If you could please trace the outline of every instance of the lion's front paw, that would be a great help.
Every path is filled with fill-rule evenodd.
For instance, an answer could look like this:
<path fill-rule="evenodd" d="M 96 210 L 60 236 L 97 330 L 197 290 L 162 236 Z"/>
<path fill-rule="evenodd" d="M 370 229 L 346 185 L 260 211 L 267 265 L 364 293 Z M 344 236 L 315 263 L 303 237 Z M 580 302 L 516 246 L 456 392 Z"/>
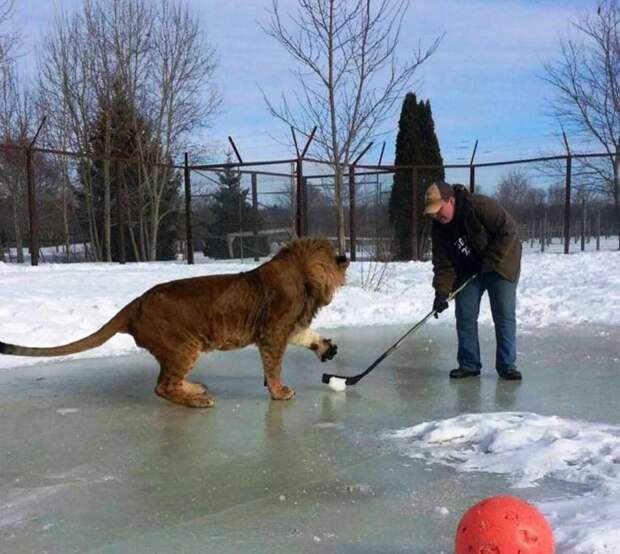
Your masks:
<path fill-rule="evenodd" d="M 285 385 L 281 385 L 277 387 L 271 387 L 270 390 L 271 398 L 274 400 L 289 400 L 295 396 L 295 390 L 292 388 Z"/>
<path fill-rule="evenodd" d="M 320 357 L 322 362 L 333 359 L 338 352 L 338 348 L 336 344 L 332 343 L 331 339 L 323 339 L 323 343 L 321 348 Z"/>

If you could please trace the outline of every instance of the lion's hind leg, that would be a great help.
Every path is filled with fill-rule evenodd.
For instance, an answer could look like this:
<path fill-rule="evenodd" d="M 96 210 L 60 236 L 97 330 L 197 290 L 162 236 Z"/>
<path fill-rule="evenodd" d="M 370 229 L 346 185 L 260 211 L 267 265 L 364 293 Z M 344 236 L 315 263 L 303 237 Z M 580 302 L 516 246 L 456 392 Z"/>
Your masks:
<path fill-rule="evenodd" d="M 172 402 L 191 407 L 203 408 L 212 407 L 215 403 L 214 397 L 208 394 L 205 386 L 198 383 L 192 383 L 185 380 L 186 375 L 190 372 L 200 351 L 196 349 L 190 353 L 181 349 L 178 351 L 155 354 L 160 364 L 160 372 L 155 390 L 156 394 Z"/>

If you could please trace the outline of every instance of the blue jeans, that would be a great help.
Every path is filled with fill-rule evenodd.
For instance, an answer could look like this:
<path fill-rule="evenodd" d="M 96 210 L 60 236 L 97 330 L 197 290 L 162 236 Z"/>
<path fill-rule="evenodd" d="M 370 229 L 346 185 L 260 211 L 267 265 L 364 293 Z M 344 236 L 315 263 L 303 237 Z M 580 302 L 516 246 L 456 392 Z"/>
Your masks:
<path fill-rule="evenodd" d="M 480 353 L 478 334 L 478 320 L 481 298 L 485 290 L 488 292 L 495 329 L 496 343 L 496 370 L 500 376 L 510 369 L 516 369 L 516 292 L 518 277 L 514 282 L 506 279 L 495 272 L 488 272 L 478 276 L 464 289 L 455 297 L 455 307 L 458 344 L 457 360 L 460 368 L 476 370 L 481 370 Z"/>

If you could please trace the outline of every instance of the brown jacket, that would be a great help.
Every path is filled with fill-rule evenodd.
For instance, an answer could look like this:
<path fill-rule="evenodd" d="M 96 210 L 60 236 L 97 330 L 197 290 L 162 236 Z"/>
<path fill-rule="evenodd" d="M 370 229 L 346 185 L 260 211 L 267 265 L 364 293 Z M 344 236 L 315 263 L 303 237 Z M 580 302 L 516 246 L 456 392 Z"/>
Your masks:
<path fill-rule="evenodd" d="M 481 258 L 482 264 L 481 269 L 482 273 L 494 271 L 506 279 L 513 281 L 519 278 L 522 247 L 517 224 L 510 214 L 493 198 L 480 194 L 471 194 L 461 185 L 454 185 L 456 202 L 459 203 L 460 217 L 464 218 L 464 226 L 469 240 L 476 254 Z M 454 289 L 457 281 L 464 276 L 457 275 L 452 257 L 452 250 L 440 230 L 441 223 L 434 221 L 431 234 L 432 240 L 433 286 L 436 291 L 447 295 Z"/>

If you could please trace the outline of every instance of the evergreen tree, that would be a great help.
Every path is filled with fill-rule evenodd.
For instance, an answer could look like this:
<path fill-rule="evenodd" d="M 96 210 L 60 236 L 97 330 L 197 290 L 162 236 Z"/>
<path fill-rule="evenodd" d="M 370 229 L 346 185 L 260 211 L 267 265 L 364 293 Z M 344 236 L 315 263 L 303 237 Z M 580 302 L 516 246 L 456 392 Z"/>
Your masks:
<path fill-rule="evenodd" d="M 443 162 L 434 127 L 430 101 L 418 101 L 415 93 L 407 93 L 404 100 L 399 121 L 399 129 L 396 140 L 395 165 L 424 166 L 439 166 L 434 168 L 417 168 L 416 173 L 416 188 L 417 210 L 416 214 L 417 230 L 416 237 L 417 251 L 412 253 L 412 220 L 411 213 L 413 169 L 395 171 L 389 206 L 390 222 L 394 228 L 397 259 L 422 259 L 425 254 L 429 227 L 427 219 L 423 215 L 424 193 L 428 185 L 434 181 L 444 178 Z"/>
<path fill-rule="evenodd" d="M 205 240 L 204 255 L 215 258 L 230 258 L 227 239 L 229 233 L 248 232 L 253 231 L 255 227 L 255 222 L 260 226 L 261 220 L 260 216 L 254 217 L 251 202 L 247 199 L 250 191 L 241 187 L 241 174 L 230 166 L 226 166 L 222 172 L 218 172 L 219 185 L 217 190 L 214 194 L 210 209 L 213 220 L 205 226 L 207 234 Z M 241 257 L 241 240 L 243 240 L 244 250 L 242 255 L 246 256 L 255 254 L 253 237 L 244 235 L 240 241 L 237 237 L 233 243 L 233 257 Z M 263 256 L 268 254 L 269 250 L 266 238 L 261 237 L 258 255 Z M 227 164 L 231 161 L 230 153 L 227 157 Z"/>
<path fill-rule="evenodd" d="M 88 171 L 91 182 L 96 225 L 102 237 L 104 194 L 104 168 L 102 159 L 105 155 L 105 134 L 108 123 L 110 127 L 110 158 L 110 180 L 112 204 L 111 247 L 113 261 L 118 261 L 120 246 L 117 212 L 118 190 L 117 175 L 121 177 L 124 192 L 125 214 L 125 260 L 136 261 L 143 258 L 145 247 L 142 243 L 142 234 L 138 226 L 138 214 L 149 208 L 143 205 L 143 195 L 139 193 L 139 173 L 138 165 L 135 161 L 138 157 L 138 147 L 137 140 L 141 140 L 143 148 L 154 148 L 150 142 L 151 131 L 144 118 L 134 112 L 134 108 L 128 102 L 121 85 L 117 83 L 114 87 L 110 108 L 100 107 L 93 122 L 90 143 L 94 160 L 91 164 L 82 164 L 81 172 Z M 161 203 L 160 211 L 162 215 L 159 225 L 157 248 L 157 259 L 163 260 L 174 259 L 179 211 L 180 176 L 171 172 Z M 77 190 L 76 194 L 80 214 L 87 218 L 85 190 Z M 129 225 L 133 225 L 133 234 L 136 246 L 132 243 Z M 82 224 L 87 228 L 88 220 L 82 220 Z M 118 163 L 121 163 L 120 171 L 116 171 Z M 84 184 L 85 176 L 81 178 Z"/>

